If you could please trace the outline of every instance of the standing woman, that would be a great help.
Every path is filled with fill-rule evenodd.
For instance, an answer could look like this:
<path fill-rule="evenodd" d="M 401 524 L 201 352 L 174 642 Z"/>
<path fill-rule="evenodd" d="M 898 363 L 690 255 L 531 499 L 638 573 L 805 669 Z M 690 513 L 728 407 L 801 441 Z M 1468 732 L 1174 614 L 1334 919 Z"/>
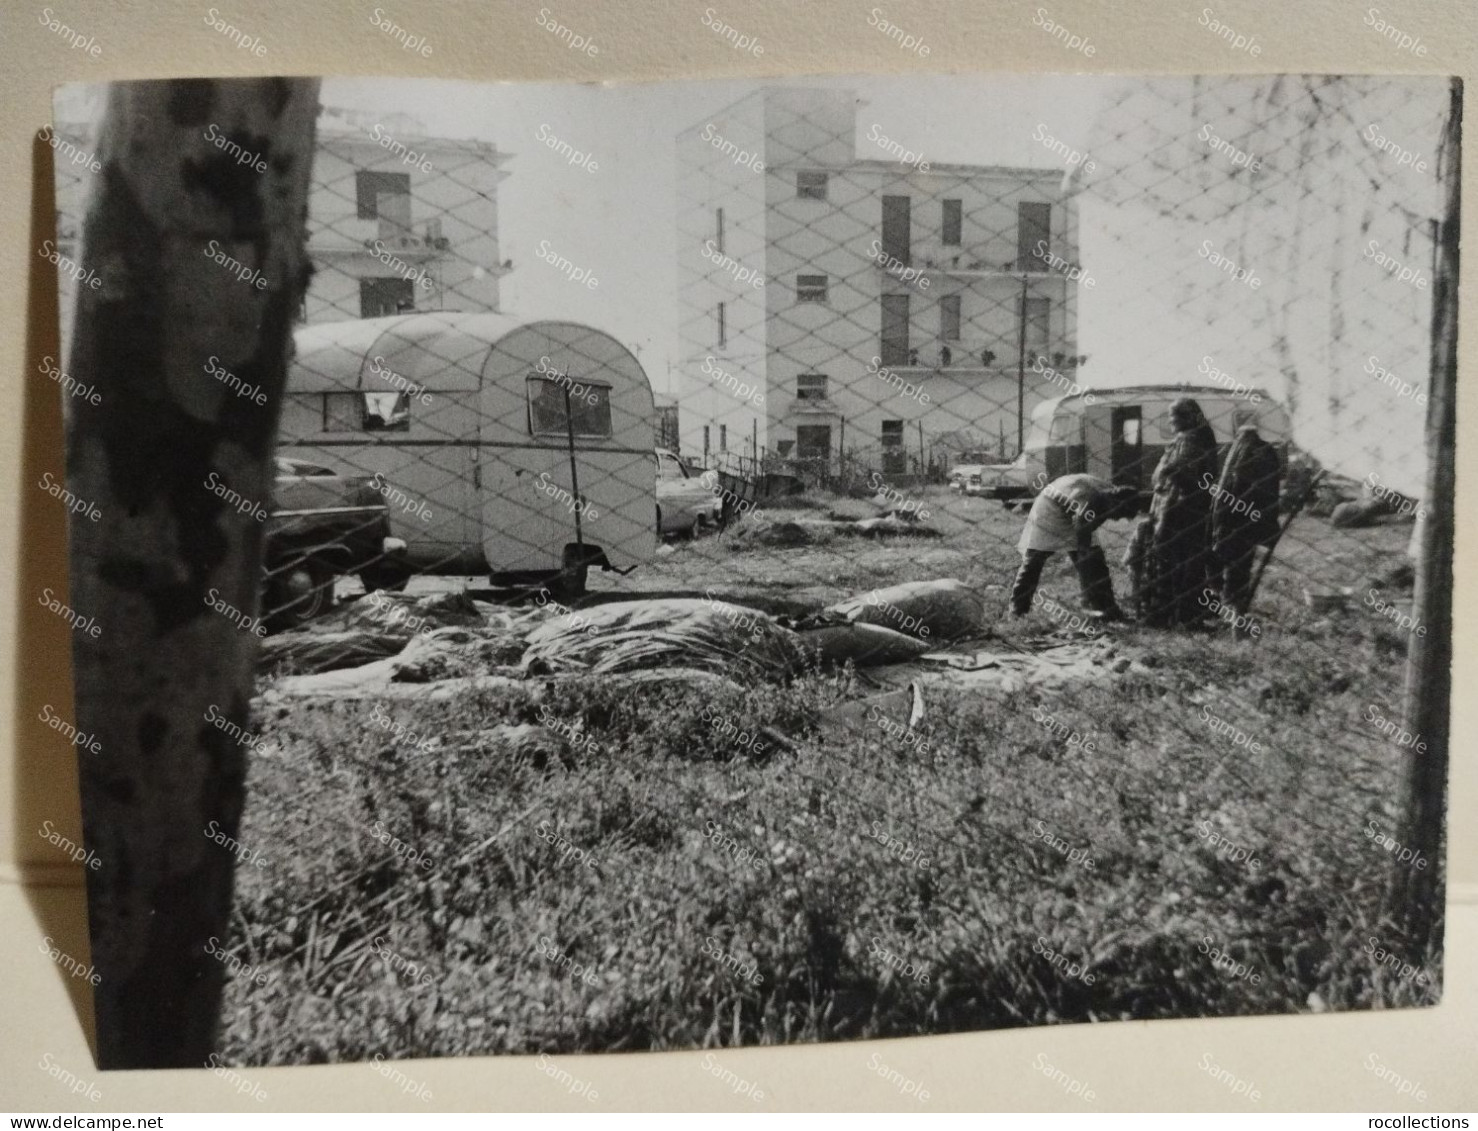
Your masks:
<path fill-rule="evenodd" d="M 1170 419 L 1175 435 L 1155 469 L 1152 478 L 1153 496 L 1150 510 L 1151 536 L 1145 569 L 1146 623 L 1159 628 L 1193 624 L 1200 619 L 1200 595 L 1212 580 L 1215 567 L 1211 533 L 1211 513 L 1213 496 L 1207 488 L 1217 482 L 1217 448 L 1215 434 L 1196 400 L 1182 397 L 1171 406 Z"/>

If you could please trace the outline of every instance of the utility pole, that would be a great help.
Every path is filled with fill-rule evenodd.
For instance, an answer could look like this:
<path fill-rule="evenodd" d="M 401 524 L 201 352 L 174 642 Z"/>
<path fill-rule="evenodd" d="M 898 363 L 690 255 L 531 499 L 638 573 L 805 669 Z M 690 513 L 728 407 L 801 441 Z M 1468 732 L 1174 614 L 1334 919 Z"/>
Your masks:
<path fill-rule="evenodd" d="M 1026 313 L 1028 274 L 1023 270 L 1021 281 L 1022 285 L 1019 306 L 1019 340 L 1018 363 L 1017 404 L 1017 455 L 1024 449 L 1024 385 L 1026 344 L 1025 340 L 1027 319 Z"/>
<path fill-rule="evenodd" d="M 1428 465 L 1424 496 L 1426 514 L 1420 523 L 1412 625 L 1409 631 L 1403 699 L 1404 724 L 1425 746 L 1403 750 L 1402 812 L 1398 841 L 1417 852 L 1415 861 L 1394 864 L 1389 897 L 1393 917 L 1407 935 L 1407 951 L 1420 963 L 1426 953 L 1442 945 L 1438 926 L 1443 917 L 1442 889 L 1439 884 L 1449 762 L 1452 640 L 1452 560 L 1454 541 L 1455 461 L 1455 413 L 1457 366 L 1460 169 L 1461 79 L 1452 79 L 1447 123 L 1439 152 L 1445 200 L 1434 276 L 1429 395 L 1426 431 Z"/>

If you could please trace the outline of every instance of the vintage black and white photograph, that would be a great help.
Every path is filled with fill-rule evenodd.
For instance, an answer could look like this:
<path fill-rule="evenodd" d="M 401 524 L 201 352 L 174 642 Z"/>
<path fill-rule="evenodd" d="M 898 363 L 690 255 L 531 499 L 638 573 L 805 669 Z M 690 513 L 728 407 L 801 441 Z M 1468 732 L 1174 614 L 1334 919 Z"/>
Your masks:
<path fill-rule="evenodd" d="M 1459 84 L 1431 76 L 908 76 L 582 85 L 371 79 L 160 80 L 61 87 L 43 139 L 53 152 L 62 350 L 44 365 L 68 416 L 67 464 L 44 486 L 72 509 L 71 592 L 52 609 L 75 625 L 76 717 L 55 722 L 80 748 L 99 1051 L 105 1067 L 204 1066 L 248 1089 L 257 1066 L 369 1060 L 412 1097 L 425 1087 L 411 1059 L 501 1053 L 531 1056 L 577 1100 L 592 1088 L 561 1055 L 846 1041 L 1052 1024 L 1424 1007 L 1441 1000 L 1453 510 Z M 867 1069 L 921 1104 L 938 1084 L 866 1050 Z M 762 1099 L 767 1081 L 707 1057 L 715 1096 Z M 1032 1067 L 1077 1099 L 1111 1080 L 1039 1058 Z M 1240 1097 L 1253 1085 L 1214 1058 L 1198 1066 Z M 1415 1065 L 1394 1058 L 1370 1068 L 1399 1088 Z"/>

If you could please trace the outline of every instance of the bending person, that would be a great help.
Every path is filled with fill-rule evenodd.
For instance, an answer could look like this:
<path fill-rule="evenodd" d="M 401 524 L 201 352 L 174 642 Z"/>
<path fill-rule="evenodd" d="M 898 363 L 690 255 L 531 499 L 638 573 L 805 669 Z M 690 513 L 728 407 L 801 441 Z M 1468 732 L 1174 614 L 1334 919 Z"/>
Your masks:
<path fill-rule="evenodd" d="M 1012 615 L 1023 616 L 1030 610 L 1044 565 L 1054 552 L 1065 549 L 1077 570 L 1084 606 L 1110 620 L 1124 619 L 1115 599 L 1108 564 L 1093 532 L 1109 518 L 1131 518 L 1138 508 L 1139 494 L 1135 487 L 1117 487 L 1106 480 L 1082 473 L 1063 476 L 1048 483 L 1033 503 L 1017 547 L 1023 556 L 1011 590 Z"/>

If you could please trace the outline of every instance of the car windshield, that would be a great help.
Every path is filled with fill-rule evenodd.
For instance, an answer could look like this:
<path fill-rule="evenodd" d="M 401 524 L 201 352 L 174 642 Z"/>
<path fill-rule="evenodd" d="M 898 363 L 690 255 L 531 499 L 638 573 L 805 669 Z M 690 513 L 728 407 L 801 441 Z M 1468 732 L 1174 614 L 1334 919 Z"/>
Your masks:
<path fill-rule="evenodd" d="M 679 480 L 689 478 L 690 474 L 688 470 L 677 457 L 664 453 L 657 453 L 659 479 L 670 480 Z"/>
<path fill-rule="evenodd" d="M 307 477 L 311 476 L 326 477 L 331 477 L 337 474 L 330 469 L 298 461 L 279 458 L 277 462 L 277 475 Z"/>

